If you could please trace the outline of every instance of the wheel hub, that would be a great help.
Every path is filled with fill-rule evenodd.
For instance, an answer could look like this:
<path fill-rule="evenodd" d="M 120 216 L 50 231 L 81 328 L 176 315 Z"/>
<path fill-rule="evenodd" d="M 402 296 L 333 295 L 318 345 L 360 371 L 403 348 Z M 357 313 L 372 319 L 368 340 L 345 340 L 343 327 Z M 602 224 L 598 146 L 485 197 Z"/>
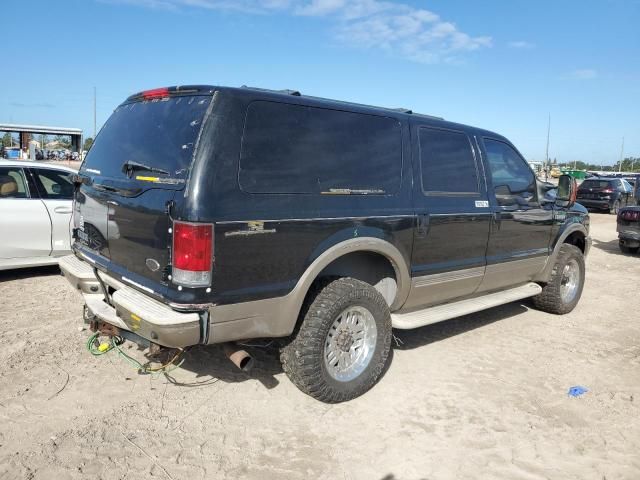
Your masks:
<path fill-rule="evenodd" d="M 324 351 L 324 358 L 326 370 L 336 381 L 347 382 L 358 377 L 368 366 L 374 353 L 377 339 L 377 331 L 376 322 L 371 312 L 363 306 L 350 306 L 340 313 L 335 319 L 326 336 Z"/>
<path fill-rule="evenodd" d="M 563 270 L 560 285 L 560 293 L 562 300 L 566 303 L 573 301 L 577 294 L 580 282 L 580 269 L 576 260 L 574 258 L 566 264 Z"/>
<path fill-rule="evenodd" d="M 354 343 L 354 337 L 352 333 L 347 329 L 341 329 L 336 339 L 336 346 L 343 352 L 349 352 Z"/>

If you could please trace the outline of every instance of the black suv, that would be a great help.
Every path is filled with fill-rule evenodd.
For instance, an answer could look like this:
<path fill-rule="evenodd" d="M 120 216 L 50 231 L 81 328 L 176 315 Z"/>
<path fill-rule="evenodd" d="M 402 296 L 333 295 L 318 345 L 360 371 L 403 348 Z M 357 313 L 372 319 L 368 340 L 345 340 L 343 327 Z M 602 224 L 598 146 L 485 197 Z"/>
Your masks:
<path fill-rule="evenodd" d="M 358 396 L 373 386 L 386 364 L 393 328 L 412 329 L 531 296 L 536 307 L 559 315 L 573 310 L 581 295 L 585 272 L 584 258 L 590 246 L 588 212 L 575 201 L 575 182 L 563 175 L 555 200 L 545 195 L 552 186 L 539 181 L 510 141 L 498 134 L 401 109 L 389 109 L 311 97 L 292 91 L 200 86 L 161 88 L 133 95 L 115 110 L 97 137 L 75 180 L 77 187 L 74 209 L 74 255 L 59 262 L 65 275 L 85 295 L 85 320 L 102 332 L 173 348 L 280 337 L 282 368 L 301 390 L 325 402 L 339 402 Z"/>
<path fill-rule="evenodd" d="M 613 214 L 617 214 L 620 208 L 633 203 L 633 188 L 625 179 L 619 178 L 604 178 L 591 178 L 586 180 L 579 186 L 577 194 L 577 200 L 583 205 L 588 208 L 605 210 Z"/>

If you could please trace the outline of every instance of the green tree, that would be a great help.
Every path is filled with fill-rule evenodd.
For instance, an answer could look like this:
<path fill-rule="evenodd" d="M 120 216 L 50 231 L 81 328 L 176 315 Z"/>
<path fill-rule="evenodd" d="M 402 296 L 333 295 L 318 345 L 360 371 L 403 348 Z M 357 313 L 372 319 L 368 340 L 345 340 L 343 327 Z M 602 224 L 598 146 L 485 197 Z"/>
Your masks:
<path fill-rule="evenodd" d="M 83 146 L 83 150 L 84 150 L 88 151 L 91 147 L 92 146 L 94 141 L 92 137 L 87 137 L 84 141 Z"/>
<path fill-rule="evenodd" d="M 12 142 L 12 138 L 10 133 L 8 132 L 4 134 L 2 138 L 2 146 L 7 147 L 11 146 Z"/>
<path fill-rule="evenodd" d="M 72 145 L 68 136 L 57 135 L 54 139 L 56 142 L 60 142 L 58 143 L 65 148 L 68 148 Z"/>

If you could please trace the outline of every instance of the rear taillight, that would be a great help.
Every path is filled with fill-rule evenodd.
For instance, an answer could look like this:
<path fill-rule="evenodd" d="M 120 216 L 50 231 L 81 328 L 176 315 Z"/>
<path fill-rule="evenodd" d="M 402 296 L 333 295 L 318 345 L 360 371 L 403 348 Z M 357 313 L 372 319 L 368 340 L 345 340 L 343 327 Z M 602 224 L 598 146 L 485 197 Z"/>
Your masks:
<path fill-rule="evenodd" d="M 141 96 L 146 100 L 163 98 L 165 97 L 169 97 L 170 93 L 168 88 L 164 87 L 165 88 L 161 88 L 153 89 L 141 92 Z"/>
<path fill-rule="evenodd" d="M 619 213 L 619 217 L 624 220 L 629 221 L 640 221 L 640 212 L 638 211 L 623 211 Z"/>
<path fill-rule="evenodd" d="M 173 283 L 190 287 L 200 287 L 210 285 L 213 256 L 213 224 L 190 223 L 175 221 L 173 225 L 172 278 Z"/>
<path fill-rule="evenodd" d="M 605 189 L 600 192 L 602 193 L 609 193 L 607 194 L 613 193 L 613 190 L 611 189 Z"/>

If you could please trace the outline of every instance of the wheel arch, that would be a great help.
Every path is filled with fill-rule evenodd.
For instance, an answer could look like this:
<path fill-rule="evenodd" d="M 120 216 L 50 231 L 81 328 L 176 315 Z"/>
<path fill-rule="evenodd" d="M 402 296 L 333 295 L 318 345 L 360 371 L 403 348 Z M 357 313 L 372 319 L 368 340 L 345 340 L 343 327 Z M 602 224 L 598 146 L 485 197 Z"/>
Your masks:
<path fill-rule="evenodd" d="M 553 249 L 547 260 L 544 268 L 541 273 L 537 276 L 535 280 L 542 283 L 546 283 L 550 279 L 554 264 L 555 264 L 561 248 L 563 244 L 571 244 L 577 246 L 586 257 L 589 247 L 588 232 L 585 226 L 577 222 L 570 224 L 564 229 L 559 232 L 553 244 Z"/>
<path fill-rule="evenodd" d="M 324 277 L 337 276 L 352 276 L 367 283 L 372 284 L 372 279 L 377 277 L 384 278 L 383 274 L 393 272 L 395 285 L 392 299 L 384 295 L 391 310 L 399 308 L 408 297 L 411 281 L 407 262 L 401 252 L 392 244 L 382 239 L 373 237 L 361 237 L 346 240 L 336 244 L 326 250 L 315 259 L 304 272 L 291 294 L 296 298 L 296 313 L 299 311 L 314 282 Z M 367 267 L 373 267 L 372 278 L 367 278 Z"/>

